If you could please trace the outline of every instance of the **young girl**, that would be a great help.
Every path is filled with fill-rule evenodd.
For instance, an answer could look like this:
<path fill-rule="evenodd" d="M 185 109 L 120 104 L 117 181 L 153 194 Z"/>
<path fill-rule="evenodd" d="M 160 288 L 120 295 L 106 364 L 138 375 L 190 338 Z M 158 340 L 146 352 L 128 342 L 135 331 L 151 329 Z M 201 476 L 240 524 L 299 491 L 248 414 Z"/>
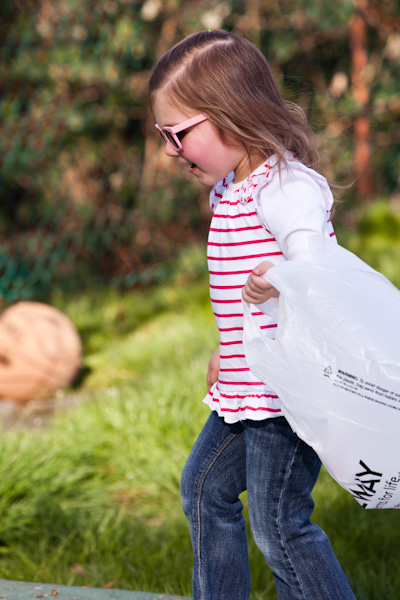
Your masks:
<path fill-rule="evenodd" d="M 263 276 L 270 267 L 284 260 L 313 260 L 308 237 L 317 235 L 335 238 L 329 217 L 333 199 L 326 180 L 313 170 L 317 157 L 311 133 L 299 108 L 284 101 L 277 89 L 269 65 L 260 51 L 245 38 L 219 30 L 193 34 L 179 43 L 157 61 L 149 83 L 150 103 L 168 155 L 175 159 L 204 185 L 213 186 L 210 197 L 213 213 L 208 244 L 211 301 L 220 336 L 220 345 L 211 358 L 207 375 L 208 393 L 204 401 L 211 407 L 211 414 L 194 446 L 183 472 L 181 486 L 183 509 L 189 521 L 194 554 L 193 585 L 194 600 L 244 600 L 249 597 L 250 585 L 245 526 L 239 495 L 247 489 L 251 532 L 273 573 L 279 600 L 347 600 L 355 598 L 325 533 L 309 520 L 314 504 L 311 496 L 321 465 L 316 453 L 293 433 L 283 416 L 279 399 L 275 392 L 249 372 L 242 344 L 242 298 L 255 305 L 253 311 L 266 335 L 273 337 L 277 326 L 262 312 L 263 304 L 278 293 Z"/>

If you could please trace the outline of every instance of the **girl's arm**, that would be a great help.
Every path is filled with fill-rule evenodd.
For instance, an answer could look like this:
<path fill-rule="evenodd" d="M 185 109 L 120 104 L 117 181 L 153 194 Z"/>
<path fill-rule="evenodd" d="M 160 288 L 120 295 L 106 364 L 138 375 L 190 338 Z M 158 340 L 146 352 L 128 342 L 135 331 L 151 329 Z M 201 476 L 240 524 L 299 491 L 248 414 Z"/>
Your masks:
<path fill-rule="evenodd" d="M 323 192 L 321 187 L 309 174 L 299 173 L 290 176 L 285 172 L 280 179 L 276 177 L 262 190 L 259 199 L 259 204 L 264 220 L 268 225 L 268 230 L 275 238 L 286 260 L 314 261 L 314 246 L 309 241 L 316 236 L 322 238 L 330 235 L 326 233 L 327 225 L 327 205 L 324 194 L 331 195 L 327 183 Z M 243 290 L 243 298 L 247 301 L 254 304 L 261 304 L 279 294 L 263 276 L 275 264 L 268 262 L 261 262 L 251 273 Z"/>
<path fill-rule="evenodd" d="M 218 380 L 219 375 L 220 363 L 220 348 L 219 346 L 214 352 L 211 357 L 208 365 L 207 376 L 207 387 L 209 392 L 214 383 Z"/>

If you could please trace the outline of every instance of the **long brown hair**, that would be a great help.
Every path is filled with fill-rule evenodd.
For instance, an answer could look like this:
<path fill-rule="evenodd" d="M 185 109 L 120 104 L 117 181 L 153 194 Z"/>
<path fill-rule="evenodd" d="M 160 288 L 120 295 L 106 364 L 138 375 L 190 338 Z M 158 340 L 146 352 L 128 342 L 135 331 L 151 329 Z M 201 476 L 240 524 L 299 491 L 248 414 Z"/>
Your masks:
<path fill-rule="evenodd" d="M 221 30 L 195 32 L 184 39 L 159 58 L 154 67 L 149 81 L 149 98 L 151 106 L 157 94 L 161 91 L 180 105 L 209 115 L 210 120 L 218 129 L 223 138 L 226 131 L 246 148 L 249 156 L 254 152 L 267 158 L 275 154 L 279 164 L 286 163 L 285 151 L 293 152 L 299 160 L 308 166 L 315 167 L 318 161 L 318 154 L 312 132 L 300 107 L 283 99 L 277 88 L 270 66 L 260 50 L 246 38 Z"/>

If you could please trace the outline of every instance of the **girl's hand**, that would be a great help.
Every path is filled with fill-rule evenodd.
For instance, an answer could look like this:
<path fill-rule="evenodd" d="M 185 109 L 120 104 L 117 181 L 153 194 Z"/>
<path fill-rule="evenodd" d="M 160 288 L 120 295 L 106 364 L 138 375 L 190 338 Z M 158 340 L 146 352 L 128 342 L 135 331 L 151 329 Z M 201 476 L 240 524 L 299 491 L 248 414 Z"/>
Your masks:
<path fill-rule="evenodd" d="M 254 304 L 261 304 L 273 297 L 279 296 L 279 293 L 263 276 L 274 264 L 268 261 L 264 261 L 254 268 L 247 281 L 242 291 L 242 295 L 245 301 Z"/>
<path fill-rule="evenodd" d="M 212 355 L 208 365 L 207 376 L 207 387 L 209 392 L 214 383 L 218 380 L 219 375 L 220 363 L 220 350 L 219 345 Z"/>

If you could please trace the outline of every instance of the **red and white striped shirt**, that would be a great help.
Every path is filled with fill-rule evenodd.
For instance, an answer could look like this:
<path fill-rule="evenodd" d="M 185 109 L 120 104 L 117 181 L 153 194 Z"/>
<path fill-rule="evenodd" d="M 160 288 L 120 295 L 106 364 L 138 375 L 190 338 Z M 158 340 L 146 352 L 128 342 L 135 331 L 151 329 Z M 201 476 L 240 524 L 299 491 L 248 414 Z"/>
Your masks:
<path fill-rule="evenodd" d="M 228 422 L 234 422 L 245 419 L 261 420 L 282 415 L 280 400 L 274 391 L 252 374 L 247 365 L 242 343 L 243 325 L 242 290 L 250 273 L 260 262 L 267 260 L 276 264 L 288 259 L 308 260 L 307 237 L 316 233 L 330 237 L 334 236 L 329 216 L 333 198 L 325 178 L 295 160 L 289 160 L 289 170 L 283 167 L 280 175 L 273 158 L 258 168 L 243 182 L 233 184 L 233 171 L 227 178 L 215 185 L 210 195 L 210 204 L 214 213 L 210 227 L 207 256 L 210 278 L 210 292 L 212 307 L 220 336 L 220 376 L 203 401 L 207 404 Z M 262 312 L 262 306 L 253 305 L 253 314 L 267 337 L 274 338 L 277 325 L 271 318 Z"/>

